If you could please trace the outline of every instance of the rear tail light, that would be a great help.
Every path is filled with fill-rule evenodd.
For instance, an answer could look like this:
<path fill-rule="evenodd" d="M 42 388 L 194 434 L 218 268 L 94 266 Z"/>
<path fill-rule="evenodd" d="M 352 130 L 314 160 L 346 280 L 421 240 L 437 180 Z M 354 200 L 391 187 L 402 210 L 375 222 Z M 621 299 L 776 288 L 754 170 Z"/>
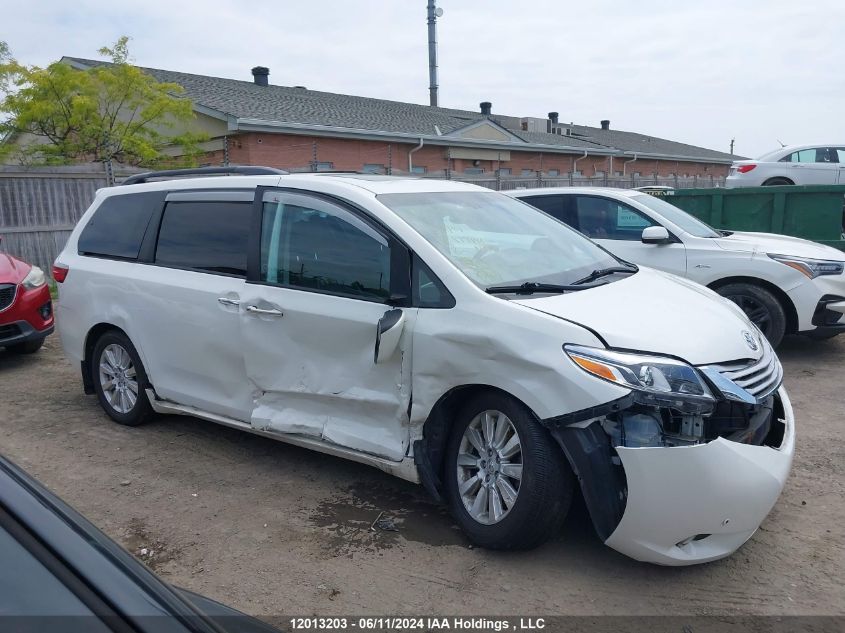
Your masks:
<path fill-rule="evenodd" d="M 64 282 L 69 272 L 69 268 L 65 266 L 54 264 L 52 268 L 52 275 L 54 279 L 58 283 Z"/>
<path fill-rule="evenodd" d="M 756 164 L 745 164 L 747 165 L 742 165 L 737 167 L 737 171 L 740 173 L 746 173 L 751 171 L 756 168 Z"/>

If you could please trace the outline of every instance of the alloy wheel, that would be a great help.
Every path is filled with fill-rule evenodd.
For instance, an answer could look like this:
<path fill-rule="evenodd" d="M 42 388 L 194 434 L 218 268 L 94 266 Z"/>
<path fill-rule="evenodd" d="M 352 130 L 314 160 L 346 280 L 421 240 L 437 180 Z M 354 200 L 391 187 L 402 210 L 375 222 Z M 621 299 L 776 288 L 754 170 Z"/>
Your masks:
<path fill-rule="evenodd" d="M 102 391 L 107 402 L 116 412 L 124 414 L 129 413 L 134 408 L 138 398 L 138 384 L 136 371 L 130 355 L 125 348 L 118 344 L 113 343 L 104 348 L 100 358 L 99 369 L 99 378 Z"/>
<path fill-rule="evenodd" d="M 506 414 L 496 410 L 485 410 L 474 417 L 466 429 L 461 440 L 457 460 L 458 489 L 465 508 L 472 518 L 479 523 L 489 525 L 500 523 L 516 504 L 522 477 L 522 446 L 517 430 Z"/>

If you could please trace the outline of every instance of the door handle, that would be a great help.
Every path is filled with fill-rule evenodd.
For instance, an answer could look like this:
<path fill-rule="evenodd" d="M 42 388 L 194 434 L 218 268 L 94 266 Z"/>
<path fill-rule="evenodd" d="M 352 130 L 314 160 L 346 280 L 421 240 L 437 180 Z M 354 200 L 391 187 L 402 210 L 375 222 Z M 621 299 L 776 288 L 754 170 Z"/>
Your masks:
<path fill-rule="evenodd" d="M 258 306 L 250 305 L 245 309 L 249 313 L 268 316 L 276 316 L 280 317 L 284 314 L 281 310 L 275 309 L 267 309 L 256 307 Z"/>
<path fill-rule="evenodd" d="M 240 301 L 224 297 L 218 298 L 218 303 L 227 306 L 235 306 L 235 307 L 240 305 Z"/>

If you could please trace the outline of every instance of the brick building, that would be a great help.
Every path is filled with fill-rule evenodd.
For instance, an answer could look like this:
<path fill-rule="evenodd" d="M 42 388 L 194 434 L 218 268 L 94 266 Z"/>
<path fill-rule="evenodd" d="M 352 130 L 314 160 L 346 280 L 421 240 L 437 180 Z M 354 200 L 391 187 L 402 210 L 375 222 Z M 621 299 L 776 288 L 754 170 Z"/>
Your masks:
<path fill-rule="evenodd" d="M 209 135 L 203 164 L 265 165 L 292 170 L 346 170 L 396 174 L 411 173 L 464 176 L 535 176 L 628 177 L 633 176 L 724 177 L 734 157 L 725 153 L 637 133 L 613 130 L 608 120 L 595 127 L 560 122 L 558 114 L 552 111 L 547 118 L 503 116 L 494 113 L 490 102 L 482 102 L 477 112 L 315 91 L 301 86 L 290 87 L 270 85 L 268 68 L 253 67 L 251 82 L 147 68 L 142 69 L 160 81 L 179 83 L 194 104 L 197 127 Z M 104 62 L 66 57 L 62 61 L 82 70 Z"/>

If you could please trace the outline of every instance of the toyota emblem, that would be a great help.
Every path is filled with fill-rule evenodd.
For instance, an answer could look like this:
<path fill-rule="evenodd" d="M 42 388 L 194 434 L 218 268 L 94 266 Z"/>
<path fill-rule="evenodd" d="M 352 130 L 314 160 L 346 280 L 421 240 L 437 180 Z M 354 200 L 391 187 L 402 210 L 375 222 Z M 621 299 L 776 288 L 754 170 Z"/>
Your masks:
<path fill-rule="evenodd" d="M 749 348 L 753 351 L 758 351 L 758 344 L 755 340 L 751 332 L 743 329 L 742 334 Z"/>

